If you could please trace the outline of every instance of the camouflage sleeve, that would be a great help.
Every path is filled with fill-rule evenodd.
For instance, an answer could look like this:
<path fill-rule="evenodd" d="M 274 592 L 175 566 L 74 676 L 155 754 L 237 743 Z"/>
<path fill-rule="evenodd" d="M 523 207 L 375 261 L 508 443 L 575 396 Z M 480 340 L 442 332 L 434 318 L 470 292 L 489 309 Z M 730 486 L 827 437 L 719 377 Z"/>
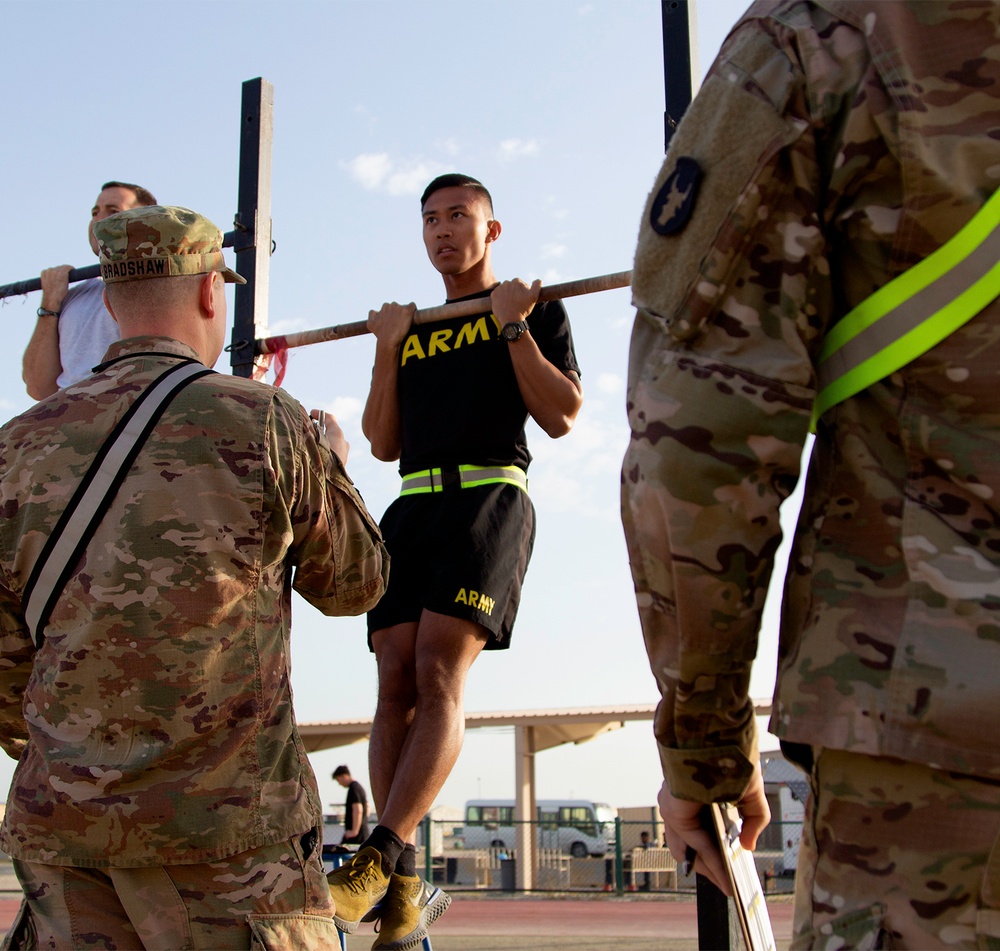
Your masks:
<path fill-rule="evenodd" d="M 319 610 L 330 616 L 359 615 L 372 608 L 384 592 L 388 576 L 389 558 L 377 525 L 337 456 L 333 453 L 325 436 L 318 436 L 316 426 L 297 402 L 294 407 L 277 406 L 275 416 L 278 430 L 287 427 L 297 467 L 295 497 L 292 514 L 294 539 L 292 547 L 295 563 L 294 589 Z"/>
<path fill-rule="evenodd" d="M 642 218 L 633 276 L 634 301 L 639 311 L 630 350 L 628 408 L 632 437 L 623 468 L 623 516 L 646 647 L 662 697 L 654 722 L 665 776 L 674 795 L 702 802 L 738 799 L 745 790 L 758 751 L 749 683 L 763 606 L 781 533 L 777 510 L 796 485 L 814 391 L 812 356 L 829 316 L 830 278 L 821 220 L 818 130 L 842 108 L 852 80 L 839 61 L 829 70 L 826 89 L 816 91 L 804 78 L 822 59 L 818 33 L 751 17 L 733 32 L 675 136 Z M 856 36 L 832 28 L 826 38 L 850 64 L 857 59 L 856 78 L 864 50 Z M 690 188 L 692 168 L 702 176 L 699 188 Z"/>
<path fill-rule="evenodd" d="M 4 583 L 0 582 L 0 746 L 10 757 L 17 759 L 27 743 L 27 726 L 23 716 L 23 695 L 31 674 L 35 653 L 21 610 L 19 597 Z"/>

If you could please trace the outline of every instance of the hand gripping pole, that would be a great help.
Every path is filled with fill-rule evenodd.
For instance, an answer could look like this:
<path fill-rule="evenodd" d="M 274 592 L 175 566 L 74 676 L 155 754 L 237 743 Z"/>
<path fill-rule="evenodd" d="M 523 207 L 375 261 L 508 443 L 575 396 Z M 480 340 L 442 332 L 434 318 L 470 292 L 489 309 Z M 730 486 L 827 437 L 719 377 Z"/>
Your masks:
<path fill-rule="evenodd" d="M 282 350 L 317 343 L 363 335 L 370 332 L 365 320 L 296 333 L 260 338 L 256 342 L 255 351 L 259 354 L 272 354 Z M 540 302 L 582 295 L 629 286 L 632 274 L 630 270 L 582 279 L 565 283 L 543 286 L 539 295 Z M 419 325 L 464 316 L 471 316 L 483 312 L 483 297 L 415 310 L 413 323 Z"/>

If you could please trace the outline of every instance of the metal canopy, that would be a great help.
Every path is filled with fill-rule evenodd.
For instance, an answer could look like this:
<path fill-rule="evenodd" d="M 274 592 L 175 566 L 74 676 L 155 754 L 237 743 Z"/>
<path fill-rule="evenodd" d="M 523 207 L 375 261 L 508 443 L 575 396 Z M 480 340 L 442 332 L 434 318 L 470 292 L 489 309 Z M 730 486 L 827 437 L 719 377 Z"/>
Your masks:
<path fill-rule="evenodd" d="M 622 727 L 629 721 L 649 721 L 653 719 L 655 704 L 648 704 L 601 707 L 466 713 L 466 730 L 503 727 L 532 728 L 535 736 L 534 751 L 538 752 L 568 743 L 580 744 Z M 373 718 L 360 718 L 327 722 L 299 724 L 298 728 L 307 752 L 316 752 L 368 740 Z M 755 716 L 767 716 L 771 710 L 771 700 L 754 700 Z"/>
<path fill-rule="evenodd" d="M 580 744 L 624 725 L 625 721 L 652 720 L 655 704 L 619 707 L 604 707 L 558 710 L 514 711 L 471 713 L 466 715 L 466 729 L 509 727 L 534 729 L 534 751 L 538 752 L 568 743 Z M 368 740 L 372 722 L 371 718 L 319 723 L 299 724 L 299 731 L 307 752 L 314 752 Z"/>

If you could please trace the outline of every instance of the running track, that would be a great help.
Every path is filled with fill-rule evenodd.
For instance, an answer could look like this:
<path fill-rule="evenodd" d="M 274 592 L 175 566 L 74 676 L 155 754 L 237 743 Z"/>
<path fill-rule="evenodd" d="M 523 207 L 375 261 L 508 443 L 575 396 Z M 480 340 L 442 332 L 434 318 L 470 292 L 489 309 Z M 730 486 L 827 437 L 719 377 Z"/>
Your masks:
<path fill-rule="evenodd" d="M 512 936 L 562 937 L 574 935 L 623 939 L 627 936 L 684 940 L 686 946 L 697 948 L 696 904 L 691 900 L 658 900 L 623 898 L 554 899 L 516 896 L 470 898 L 459 895 L 454 897 L 449 910 L 433 926 L 432 935 L 449 936 Z M 780 946 L 786 942 L 791 932 L 792 902 L 786 899 L 768 902 L 773 931 Z M 12 922 L 19 906 L 19 899 L 11 893 L 4 893 L 0 898 L 0 933 L 5 932 Z M 620 941 L 616 944 L 624 951 L 628 944 Z"/>

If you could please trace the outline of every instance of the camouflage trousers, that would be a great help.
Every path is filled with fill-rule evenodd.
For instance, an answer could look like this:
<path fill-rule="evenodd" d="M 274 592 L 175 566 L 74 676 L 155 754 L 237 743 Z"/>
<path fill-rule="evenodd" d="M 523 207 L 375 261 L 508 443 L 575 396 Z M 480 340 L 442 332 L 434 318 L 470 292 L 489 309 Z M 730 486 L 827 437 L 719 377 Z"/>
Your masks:
<path fill-rule="evenodd" d="M 1000 783 L 892 759 L 825 749 L 816 751 L 797 870 L 792 949 L 876 949 L 1000 948 Z"/>
<path fill-rule="evenodd" d="M 330 949 L 339 947 L 332 900 L 320 856 L 315 832 L 292 840 L 254 849 L 212 863 L 134 868 L 84 868 L 47 865 L 14 860 L 14 866 L 25 896 L 19 913 L 2 949 L 101 949 L 105 951 L 178 951 L 191 948 L 205 951 Z"/>

